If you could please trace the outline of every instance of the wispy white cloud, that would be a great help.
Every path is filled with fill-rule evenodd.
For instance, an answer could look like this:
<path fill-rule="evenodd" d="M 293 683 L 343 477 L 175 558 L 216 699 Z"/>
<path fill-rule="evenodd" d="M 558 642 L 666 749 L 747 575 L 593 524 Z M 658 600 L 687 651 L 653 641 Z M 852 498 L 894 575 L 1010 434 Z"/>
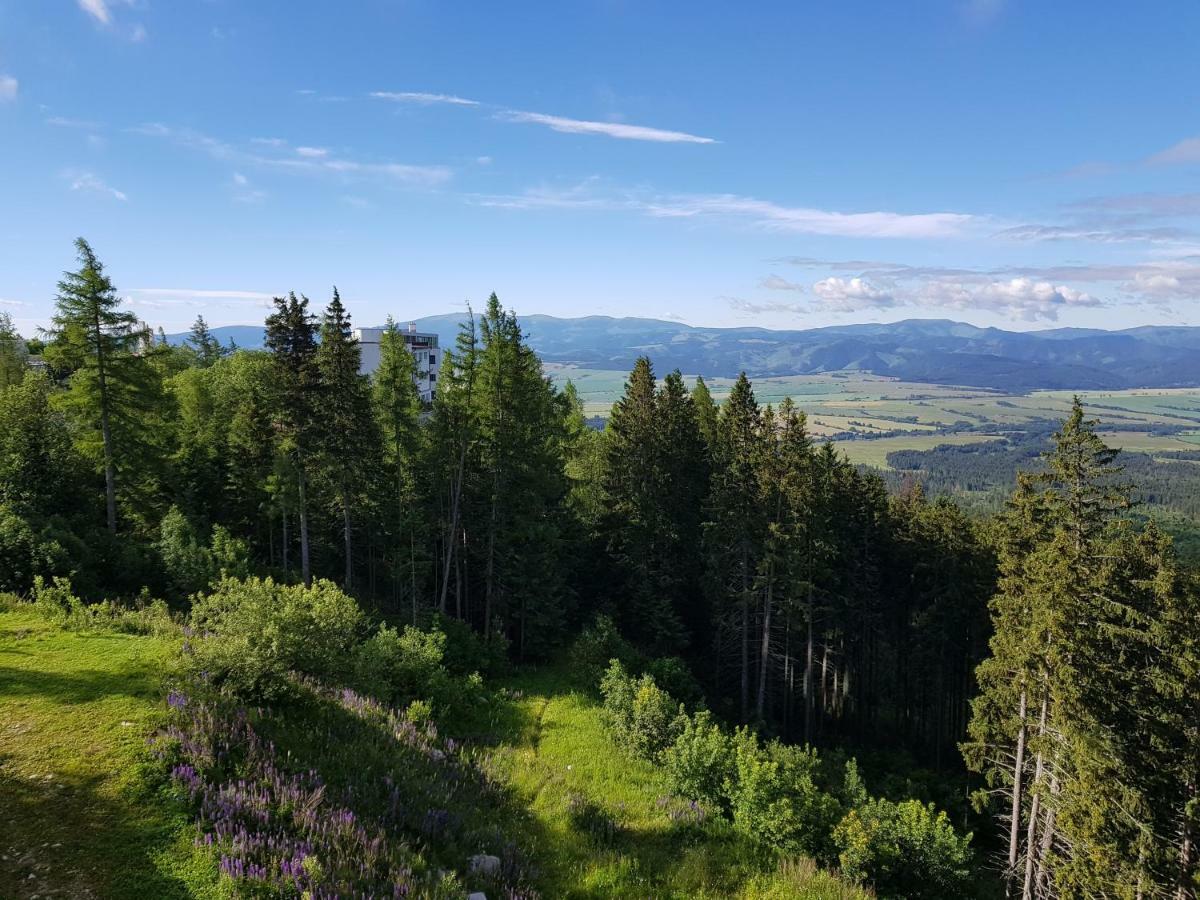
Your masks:
<path fill-rule="evenodd" d="M 5 74 L 0 74 L 0 102 L 12 102 L 17 99 L 19 90 L 19 83 L 17 78 L 13 76 Z"/>
<path fill-rule="evenodd" d="M 256 188 L 244 174 L 235 172 L 231 178 L 235 189 L 233 198 L 236 203 L 257 204 L 266 199 L 267 195 L 266 191 Z"/>
<path fill-rule="evenodd" d="M 802 207 L 791 207 L 760 199 L 729 194 L 680 196 L 649 204 L 648 211 L 651 215 L 666 217 L 726 216 L 746 218 L 770 230 L 800 233 L 855 237 L 902 238 L 925 238 L 950 237 L 960 234 L 977 219 L 972 215 L 947 212 L 909 214 L 881 211 L 850 213 Z"/>
<path fill-rule="evenodd" d="M 100 123 L 93 121 L 60 116 L 52 116 L 45 119 L 45 124 L 57 127 L 94 130 L 103 127 Z"/>
<path fill-rule="evenodd" d="M 134 43 L 145 41 L 147 34 L 146 28 L 140 23 L 134 23 L 127 27 L 118 27 L 113 12 L 113 7 L 119 5 L 130 7 L 134 6 L 137 0 L 77 0 L 77 5 L 97 23 L 105 28 L 123 36 Z"/>
<path fill-rule="evenodd" d="M 1192 137 L 1180 141 L 1172 146 L 1150 156 L 1146 161 L 1149 165 L 1176 165 L 1200 163 L 1200 137 Z"/>
<path fill-rule="evenodd" d="M 62 174 L 63 179 L 67 181 L 71 190 L 105 195 L 124 202 L 128 199 L 125 193 L 108 185 L 100 177 L 89 171 L 71 170 L 65 170 Z"/>
<path fill-rule="evenodd" d="M 245 290 L 220 290 L 177 288 L 135 288 L 128 292 L 141 297 L 153 297 L 186 301 L 201 300 L 243 300 L 269 303 L 275 295 L 271 293 Z"/>
<path fill-rule="evenodd" d="M 443 104 L 465 106 L 480 106 L 479 101 L 469 99 L 453 95 L 437 93 L 417 92 L 374 91 L 369 93 L 369 97 L 403 103 L 422 105 L 428 105 Z"/>
<path fill-rule="evenodd" d="M 722 297 L 732 310 L 755 315 L 784 313 L 795 314 L 804 314 L 811 311 L 810 307 L 800 303 L 792 303 L 777 301 L 757 301 L 739 297 Z"/>
<path fill-rule="evenodd" d="M 781 291 L 790 291 L 801 293 L 807 290 L 803 284 L 791 281 L 775 274 L 771 274 L 762 280 L 759 286 L 766 289 Z"/>
<path fill-rule="evenodd" d="M 715 139 L 682 132 L 615 122 L 605 122 L 581 120 L 533 112 L 513 110 L 503 110 L 496 115 L 504 121 L 539 124 L 561 133 L 606 135 L 612 138 L 653 142 L 710 144 L 717 143 Z"/>
<path fill-rule="evenodd" d="M 112 14 L 105 0 L 78 0 L 79 7 L 101 24 L 108 25 L 112 22 Z"/>
<path fill-rule="evenodd" d="M 327 157 L 329 153 L 328 149 L 315 147 L 304 146 L 300 146 L 295 149 L 296 154 L 303 157 L 312 158 L 320 158 Z"/>
<path fill-rule="evenodd" d="M 599 180 L 593 177 L 568 188 L 539 186 L 517 195 L 483 196 L 474 199 L 482 205 L 518 209 L 566 209 L 627 210 L 658 218 L 703 219 L 707 218 L 743 221 L 768 231 L 849 237 L 888 238 L 950 238 L 964 235 L 981 222 L 979 218 L 968 214 L 945 212 L 911 214 L 880 211 L 851 213 L 781 205 L 770 201 L 730 194 L 692 195 L 687 194 L 661 195 L 642 190 L 604 191 L 599 188 Z"/>
<path fill-rule="evenodd" d="M 250 151 L 190 129 L 173 128 L 159 123 L 151 123 L 131 129 L 135 133 L 168 140 L 186 147 L 200 150 L 217 159 L 240 165 L 270 168 L 300 173 L 334 174 L 346 177 L 374 178 L 419 187 L 433 187 L 449 181 L 453 175 L 452 169 L 443 165 L 416 165 L 392 162 L 371 162 L 331 156 L 326 150 L 323 156 L 319 148 L 299 148 L 296 155 L 279 156 Z M 251 141 L 272 148 L 283 146 L 283 142 L 275 143 L 276 139 L 258 139 Z M 308 151 L 300 155 L 299 149 Z"/>
<path fill-rule="evenodd" d="M 1008 228 L 997 233 L 994 237 L 1022 241 L 1084 241 L 1102 243 L 1126 243 L 1143 242 L 1154 243 L 1177 242 L 1191 236 L 1191 231 L 1173 227 L 1145 228 L 1124 228 L 1090 227 L 1086 224 L 1078 225 L 1048 225 L 1026 224 Z"/>

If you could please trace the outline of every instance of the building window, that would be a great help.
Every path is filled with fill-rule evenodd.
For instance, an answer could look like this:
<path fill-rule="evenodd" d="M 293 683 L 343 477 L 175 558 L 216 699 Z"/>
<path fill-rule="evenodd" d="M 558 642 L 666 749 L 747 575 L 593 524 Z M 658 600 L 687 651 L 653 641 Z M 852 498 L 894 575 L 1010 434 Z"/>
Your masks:
<path fill-rule="evenodd" d="M 429 373 L 429 379 L 431 383 L 436 381 L 437 375 L 436 377 L 436 373 Z"/>
<path fill-rule="evenodd" d="M 429 361 L 430 365 L 434 365 L 436 362 L 436 356 L 432 351 L 429 355 Z"/>

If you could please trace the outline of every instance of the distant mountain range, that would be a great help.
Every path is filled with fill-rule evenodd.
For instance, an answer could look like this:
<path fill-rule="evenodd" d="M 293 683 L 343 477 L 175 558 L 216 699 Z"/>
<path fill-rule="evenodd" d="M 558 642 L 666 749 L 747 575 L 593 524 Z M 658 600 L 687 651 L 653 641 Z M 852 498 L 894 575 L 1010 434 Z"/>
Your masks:
<path fill-rule="evenodd" d="M 520 318 L 531 344 L 545 362 L 611 370 L 629 370 L 639 355 L 649 355 L 660 375 L 677 367 L 688 375 L 733 376 L 742 370 L 755 377 L 857 370 L 919 382 L 961 385 L 1019 392 L 1035 389 L 1115 389 L 1139 387 L 1192 387 L 1200 385 L 1200 327 L 1146 326 L 1117 331 L 1065 328 L 1031 332 L 1012 332 L 944 320 L 913 319 L 889 324 L 863 324 L 790 331 L 759 328 L 706 328 L 653 319 L 594 316 L 575 318 L 529 315 Z M 444 347 L 453 342 L 461 316 L 453 314 L 416 319 L 417 330 L 438 333 Z M 242 348 L 262 347 L 263 328 L 254 326 L 224 326 L 212 330 L 224 343 L 231 338 Z M 183 340 L 182 335 L 167 335 L 173 341 Z"/>

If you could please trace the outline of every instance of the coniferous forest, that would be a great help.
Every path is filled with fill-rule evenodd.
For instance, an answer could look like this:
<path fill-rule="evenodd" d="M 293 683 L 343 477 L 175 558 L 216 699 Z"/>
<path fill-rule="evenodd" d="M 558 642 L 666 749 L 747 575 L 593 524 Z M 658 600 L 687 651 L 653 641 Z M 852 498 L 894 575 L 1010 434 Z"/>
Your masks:
<path fill-rule="evenodd" d="M 199 317 L 185 345 L 171 346 L 127 309 L 93 249 L 79 239 L 77 266 L 59 281 L 53 327 L 27 342 L 0 319 L 0 588 L 67 628 L 125 627 L 178 635 L 169 702 L 151 754 L 165 796 L 185 810 L 195 843 L 236 895 L 264 896 L 461 896 L 476 883 L 491 896 L 858 896 L 1195 898 L 1200 887 L 1200 583 L 1160 530 L 1136 516 L 1135 485 L 1078 404 L 997 514 L 971 514 L 908 483 L 895 491 L 808 433 L 802 406 L 760 404 L 744 373 L 719 407 L 704 384 L 638 359 L 602 431 L 589 427 L 575 389 L 555 390 L 512 313 L 495 295 L 465 317 L 429 405 L 421 402 L 401 328 L 389 321 L 377 371 L 362 376 L 350 307 L 333 288 L 323 307 L 296 293 L 274 299 L 262 352 L 219 345 Z M 501 706 L 537 679 L 558 679 L 597 703 L 605 731 L 635 770 L 666 785 L 658 812 L 684 847 L 703 847 L 737 882 L 621 882 L 564 889 L 553 835 L 534 834 L 495 767 Z M 594 856 L 653 840 L 594 798 L 566 794 L 563 814 Z M 287 760 L 353 746 L 366 722 L 384 729 L 349 768 L 307 772 Z M 841 893 L 818 893 L 817 877 L 837 878 Z"/>

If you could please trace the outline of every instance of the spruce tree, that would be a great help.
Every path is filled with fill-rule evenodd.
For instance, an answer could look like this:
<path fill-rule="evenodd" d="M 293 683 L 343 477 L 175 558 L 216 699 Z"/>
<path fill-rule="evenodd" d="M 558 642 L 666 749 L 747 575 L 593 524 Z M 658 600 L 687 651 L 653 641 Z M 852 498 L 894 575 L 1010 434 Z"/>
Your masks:
<path fill-rule="evenodd" d="M 163 412 L 164 397 L 161 375 L 148 361 L 154 346 L 149 329 L 131 312 L 121 308 L 122 301 L 93 250 L 82 237 L 75 242 L 80 268 L 66 273 L 59 283 L 47 357 L 57 371 L 69 374 L 67 391 L 57 399 L 61 408 L 79 424 L 81 450 L 96 461 L 104 476 L 107 530 L 115 534 L 118 523 L 118 474 L 127 476 L 130 484 L 160 462 L 155 458 L 163 432 L 155 418 Z"/>
<path fill-rule="evenodd" d="M 765 524 L 760 498 L 761 461 L 764 448 L 763 418 L 749 381 L 743 371 L 720 410 L 705 533 L 705 548 L 715 617 L 724 624 L 724 636 L 737 646 L 738 693 L 740 714 L 743 720 L 748 719 L 750 704 L 751 658 L 751 621 L 754 613 L 755 581 L 762 553 Z"/>
<path fill-rule="evenodd" d="M 710 453 L 715 445 L 716 439 L 719 410 L 703 377 L 697 376 L 691 395 L 696 412 L 696 416 L 700 432 Z"/>
<path fill-rule="evenodd" d="M 25 341 L 17 331 L 8 313 L 0 311 L 0 389 L 20 382 L 25 374 L 29 355 Z"/>
<path fill-rule="evenodd" d="M 212 334 L 203 316 L 199 314 L 192 326 L 186 341 L 195 355 L 200 367 L 207 368 L 211 366 L 222 357 L 225 353 L 219 342 Z"/>
<path fill-rule="evenodd" d="M 373 462 L 380 448 L 368 378 L 361 373 L 361 351 L 358 340 L 353 336 L 350 318 L 335 286 L 332 298 L 323 315 L 315 361 L 319 379 L 319 418 L 315 432 L 317 466 L 324 482 L 330 486 L 340 512 L 344 561 L 344 588 L 353 591 L 353 540 L 355 507 L 364 489 Z"/>
<path fill-rule="evenodd" d="M 373 376 L 372 399 L 384 450 L 384 460 L 391 477 L 394 493 L 393 555 L 394 597 L 398 600 L 400 584 L 408 580 L 414 626 L 417 620 L 416 549 L 419 514 L 417 506 L 417 469 L 420 434 L 419 423 L 421 409 L 420 396 L 415 382 L 416 362 L 406 345 L 402 331 L 389 315 L 380 343 L 380 363 Z M 404 569 L 408 569 L 408 579 L 402 577 Z"/>
<path fill-rule="evenodd" d="M 299 523 L 302 579 L 306 587 L 312 584 L 309 526 L 308 491 L 309 468 L 317 448 L 317 436 L 320 378 L 316 363 L 317 333 L 315 317 L 308 312 L 308 298 L 290 293 L 287 298 L 274 297 L 275 311 L 267 318 L 265 342 L 274 362 L 273 399 L 283 452 L 289 459 L 295 477 Z"/>

